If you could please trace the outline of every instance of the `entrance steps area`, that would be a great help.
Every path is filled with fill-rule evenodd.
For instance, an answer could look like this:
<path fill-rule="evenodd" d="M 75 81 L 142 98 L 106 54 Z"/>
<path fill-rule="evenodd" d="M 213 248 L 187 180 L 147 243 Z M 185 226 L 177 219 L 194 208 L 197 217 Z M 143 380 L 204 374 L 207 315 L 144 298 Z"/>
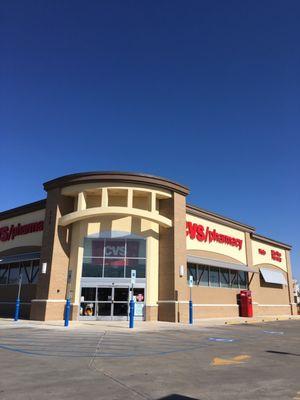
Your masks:
<path fill-rule="evenodd" d="M 101 332 L 102 331 L 130 331 L 134 332 L 147 331 L 178 330 L 187 329 L 193 329 L 206 328 L 223 325 L 242 324 L 246 324 L 265 323 L 274 321 L 295 320 L 300 320 L 300 316 L 281 315 L 279 316 L 263 316 L 251 318 L 236 317 L 232 318 L 213 318 L 197 320 L 192 325 L 180 323 L 162 322 L 157 322 L 135 321 L 134 328 L 129 330 L 129 321 L 70 321 L 69 327 L 64 327 L 64 321 L 44 321 L 22 320 L 15 322 L 14 320 L 5 318 L 0 318 L 0 329 L 11 328 L 25 328 L 42 329 L 65 330 L 76 330 Z"/>

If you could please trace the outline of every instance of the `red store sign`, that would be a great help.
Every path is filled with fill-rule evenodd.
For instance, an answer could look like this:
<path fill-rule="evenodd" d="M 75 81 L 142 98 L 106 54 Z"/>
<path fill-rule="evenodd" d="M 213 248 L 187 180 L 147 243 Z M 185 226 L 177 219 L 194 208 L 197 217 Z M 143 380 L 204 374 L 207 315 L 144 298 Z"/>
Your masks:
<path fill-rule="evenodd" d="M 236 247 L 241 251 L 243 240 L 217 232 L 215 228 L 212 231 L 208 225 L 205 229 L 203 225 L 190 222 L 186 222 L 186 236 L 189 236 L 192 240 L 196 238 L 198 241 L 208 243 L 216 242 Z"/>
<path fill-rule="evenodd" d="M 44 221 L 37 221 L 39 222 L 35 222 L 23 225 L 19 223 L 16 225 L 13 224 L 9 226 L 0 227 L 0 241 L 3 242 L 14 240 L 15 237 L 27 234 L 36 232 L 43 231 Z"/>
<path fill-rule="evenodd" d="M 271 250 L 271 257 L 274 261 L 281 262 L 282 262 L 282 255 L 279 251 L 273 250 Z M 259 250 L 258 248 L 258 253 L 263 256 L 266 255 L 266 251 L 265 250 L 260 248 Z"/>

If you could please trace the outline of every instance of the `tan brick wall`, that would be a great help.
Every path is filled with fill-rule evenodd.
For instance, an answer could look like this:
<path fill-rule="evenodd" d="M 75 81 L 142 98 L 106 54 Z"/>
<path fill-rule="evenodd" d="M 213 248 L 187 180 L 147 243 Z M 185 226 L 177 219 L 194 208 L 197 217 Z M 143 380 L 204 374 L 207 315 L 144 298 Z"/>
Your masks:
<path fill-rule="evenodd" d="M 160 228 L 159 247 L 159 301 L 177 301 L 186 295 L 186 272 L 184 277 L 179 278 L 179 268 L 182 264 L 186 270 L 186 207 L 186 203 L 185 196 L 173 192 L 173 198 L 160 201 L 160 212 L 164 215 L 172 220 L 173 224 L 172 228 Z M 158 319 L 161 320 L 176 322 L 180 319 L 181 310 L 179 304 L 161 303 L 159 302 Z"/>
<path fill-rule="evenodd" d="M 65 300 L 66 296 L 67 280 L 69 257 L 69 251 L 70 235 L 69 228 L 58 227 L 58 219 L 63 215 L 72 211 L 74 206 L 73 199 L 60 195 L 60 189 L 54 189 L 48 192 L 42 245 L 41 258 L 41 264 L 46 261 L 47 265 L 47 274 L 42 274 L 40 270 L 38 281 L 37 294 L 37 299 Z M 63 303 L 53 303 L 33 302 L 31 309 L 31 319 L 51 319 L 63 315 Z"/>

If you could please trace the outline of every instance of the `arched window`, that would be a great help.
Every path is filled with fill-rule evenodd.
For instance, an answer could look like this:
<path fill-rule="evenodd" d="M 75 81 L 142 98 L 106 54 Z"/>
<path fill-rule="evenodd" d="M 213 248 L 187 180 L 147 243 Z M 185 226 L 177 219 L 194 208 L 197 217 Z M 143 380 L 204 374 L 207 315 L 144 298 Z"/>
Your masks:
<path fill-rule="evenodd" d="M 109 232 L 105 234 L 95 235 L 84 238 L 84 251 L 83 260 L 82 277 L 107 278 L 131 278 L 131 270 L 136 270 L 136 274 L 137 278 L 145 278 L 146 262 L 146 239 L 133 235 L 123 234 L 115 232 Z"/>

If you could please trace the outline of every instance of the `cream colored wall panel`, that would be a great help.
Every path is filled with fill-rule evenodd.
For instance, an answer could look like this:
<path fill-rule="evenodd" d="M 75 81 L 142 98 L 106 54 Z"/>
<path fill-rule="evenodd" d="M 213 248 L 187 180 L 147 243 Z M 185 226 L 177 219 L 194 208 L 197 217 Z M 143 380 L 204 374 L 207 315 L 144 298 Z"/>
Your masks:
<path fill-rule="evenodd" d="M 13 248 L 17 247 L 30 246 L 41 246 L 42 240 L 43 231 L 38 231 L 25 234 L 21 234 L 17 235 L 13 238 L 11 236 L 10 240 L 0 240 L 0 252 Z M 43 209 L 26 214 L 0 221 L 0 233 L 2 228 L 8 227 L 10 230 L 13 225 L 15 229 L 19 225 L 17 224 L 25 225 L 42 221 L 44 221 L 45 215 L 45 209 Z M 4 228 L 0 234 L 0 238 L 5 239 Z"/>
<path fill-rule="evenodd" d="M 287 263 L 286 259 L 285 250 L 278 247 L 272 246 L 255 240 L 251 240 L 252 249 L 253 265 L 264 264 L 270 264 L 280 268 L 287 272 Z"/>
<path fill-rule="evenodd" d="M 187 235 L 186 240 L 187 250 L 200 250 L 218 253 L 228 256 L 234 259 L 238 262 L 245 264 L 247 263 L 246 258 L 245 236 L 244 232 L 207 220 L 188 214 L 186 215 L 187 227 Z M 193 230 L 197 227 L 193 224 L 200 226 L 197 231 Z M 191 227 L 188 223 L 192 223 Z"/>

